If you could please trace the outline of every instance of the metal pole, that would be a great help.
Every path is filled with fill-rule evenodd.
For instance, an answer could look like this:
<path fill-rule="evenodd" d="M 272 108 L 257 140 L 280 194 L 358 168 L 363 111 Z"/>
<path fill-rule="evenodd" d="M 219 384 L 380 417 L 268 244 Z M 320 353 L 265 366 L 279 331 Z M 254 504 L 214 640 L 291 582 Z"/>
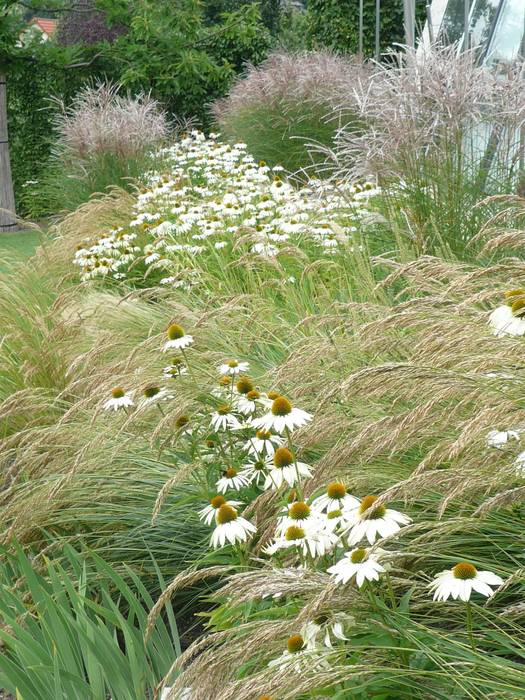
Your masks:
<path fill-rule="evenodd" d="M 434 42 L 434 34 L 432 22 L 431 7 L 431 5 L 427 3 L 426 6 L 426 15 L 429 37 L 430 43 L 433 44 Z"/>
<path fill-rule="evenodd" d="M 363 28 L 364 6 L 364 0 L 359 0 L 359 47 L 358 52 L 361 59 L 363 55 Z"/>
<path fill-rule="evenodd" d="M 403 0 L 404 16 L 405 41 L 406 45 L 413 48 L 415 45 L 415 0 Z"/>
<path fill-rule="evenodd" d="M 379 62 L 380 52 L 380 0 L 376 0 L 376 11 L 375 34 L 375 60 Z"/>
<path fill-rule="evenodd" d="M 470 0 L 464 0 L 464 40 L 463 44 L 464 50 L 468 50 L 470 42 L 469 39 L 469 26 L 470 4 Z"/>

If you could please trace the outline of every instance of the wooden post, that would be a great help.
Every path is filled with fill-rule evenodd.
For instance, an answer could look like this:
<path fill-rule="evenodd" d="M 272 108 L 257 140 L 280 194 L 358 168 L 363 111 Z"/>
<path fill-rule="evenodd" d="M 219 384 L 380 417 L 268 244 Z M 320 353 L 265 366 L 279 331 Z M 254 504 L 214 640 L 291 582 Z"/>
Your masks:
<path fill-rule="evenodd" d="M 19 227 L 16 221 L 15 206 L 15 202 L 11 171 L 7 122 L 7 107 L 6 78 L 5 74 L 0 73 L 0 232 L 14 231 Z"/>

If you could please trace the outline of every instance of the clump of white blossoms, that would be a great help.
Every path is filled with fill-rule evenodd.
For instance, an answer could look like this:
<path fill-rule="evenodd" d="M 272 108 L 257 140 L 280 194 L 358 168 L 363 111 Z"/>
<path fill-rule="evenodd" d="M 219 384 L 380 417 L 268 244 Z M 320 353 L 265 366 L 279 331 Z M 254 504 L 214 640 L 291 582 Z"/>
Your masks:
<path fill-rule="evenodd" d="M 490 314 L 489 320 L 489 324 L 492 329 L 493 335 L 499 337 L 508 336 L 521 336 L 525 334 L 525 289 L 518 288 L 505 293 L 505 304 L 498 307 Z"/>
<path fill-rule="evenodd" d="M 345 584 L 349 581 L 354 578 L 359 589 L 363 585 L 365 581 L 378 581 L 379 575 L 385 571 L 384 567 L 379 563 L 377 554 L 372 554 L 363 548 L 357 548 L 353 550 L 345 553 L 344 557 L 335 564 L 327 569 L 327 572 L 332 575 L 337 583 Z"/>
<path fill-rule="evenodd" d="M 503 579 L 492 572 L 488 571 L 478 571 L 475 566 L 467 562 L 460 562 L 451 569 L 443 571 L 435 576 L 434 580 L 430 585 L 430 590 L 434 592 L 434 600 L 446 601 L 451 596 L 454 600 L 459 599 L 466 602 L 469 601 L 473 591 L 477 592 L 486 597 L 492 596 L 494 592 L 491 587 L 497 587 L 503 584 Z"/>
<path fill-rule="evenodd" d="M 352 245 L 357 224 L 367 215 L 368 200 L 379 192 L 371 182 L 362 186 L 340 183 L 336 186 L 313 179 L 303 188 L 294 188 L 283 177 L 279 168 L 270 169 L 266 164 L 257 164 L 247 152 L 245 144 L 228 144 L 219 142 L 217 133 L 206 138 L 201 132 L 194 131 L 170 148 L 163 149 L 158 153 L 169 163 L 167 173 L 149 173 L 135 205 L 133 217 L 128 224 L 109 231 L 95 242 L 78 246 L 74 259 L 83 280 L 105 277 L 122 280 L 127 277 L 161 275 L 160 283 L 187 290 L 199 283 L 198 276 L 181 273 L 181 262 L 187 263 L 190 270 L 198 257 L 221 254 L 229 255 L 237 232 L 248 228 L 253 231 L 250 253 L 265 258 L 276 256 L 291 240 L 296 246 L 306 241 L 314 244 L 322 256 Z"/>
<path fill-rule="evenodd" d="M 121 387 L 115 387 L 111 392 L 111 398 L 105 402 L 103 406 L 104 410 L 112 410 L 116 411 L 120 409 L 125 409 L 133 406 L 134 404 L 132 396 L 132 392 L 127 392 Z"/>
<path fill-rule="evenodd" d="M 383 538 L 393 535 L 400 530 L 401 526 L 409 524 L 411 520 L 408 516 L 382 505 L 374 505 L 378 499 L 378 496 L 368 495 L 363 498 L 359 506 L 349 512 L 348 541 L 349 545 L 359 544 L 365 537 L 371 545 L 378 538 Z"/>

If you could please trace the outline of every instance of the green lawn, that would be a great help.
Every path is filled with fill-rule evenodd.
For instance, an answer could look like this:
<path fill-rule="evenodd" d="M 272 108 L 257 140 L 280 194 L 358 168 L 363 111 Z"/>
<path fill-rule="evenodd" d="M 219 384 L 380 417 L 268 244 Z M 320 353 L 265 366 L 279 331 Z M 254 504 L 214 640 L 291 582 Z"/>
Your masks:
<path fill-rule="evenodd" d="M 4 233 L 0 232 L 0 272 L 7 270 L 6 262 L 10 259 L 23 259 L 31 256 L 34 252 L 39 243 L 39 232 L 32 230 L 26 230 L 12 233 Z"/>

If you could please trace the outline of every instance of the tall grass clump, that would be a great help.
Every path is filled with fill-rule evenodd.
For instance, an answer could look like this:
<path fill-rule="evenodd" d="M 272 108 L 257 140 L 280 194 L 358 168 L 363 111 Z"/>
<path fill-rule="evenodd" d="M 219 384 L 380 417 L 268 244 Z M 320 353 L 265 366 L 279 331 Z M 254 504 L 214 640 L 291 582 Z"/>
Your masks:
<path fill-rule="evenodd" d="M 46 174 L 30 193 L 32 198 L 47 209 L 43 212 L 34 211 L 33 214 L 52 213 L 63 210 L 73 210 L 88 199 L 93 193 L 103 192 L 110 186 L 120 186 L 128 189 L 149 170 L 159 164 L 159 158 L 155 151 L 167 138 L 170 131 L 166 115 L 158 103 L 147 94 L 133 96 L 120 94 L 120 86 L 108 82 L 85 87 L 79 91 L 70 105 L 59 104 L 60 110 L 55 120 L 56 142 Z"/>
<path fill-rule="evenodd" d="M 357 84 L 355 90 L 357 114 L 368 126 L 362 134 L 343 128 L 338 135 L 335 155 L 337 175 L 351 179 L 373 174 L 380 180 L 390 219 L 401 220 L 420 253 L 438 250 L 441 245 L 460 254 L 487 215 L 476 206 L 487 194 L 508 193 L 516 190 L 519 171 L 519 136 L 525 115 L 523 74 L 519 67 L 510 70 L 506 80 L 502 81 L 477 63 L 474 51 L 457 54 L 456 47 L 435 47 L 423 53 L 410 50 L 392 56 L 392 62 L 377 65 L 369 81 Z"/>
<path fill-rule="evenodd" d="M 236 83 L 227 97 L 214 103 L 212 110 L 221 133 L 231 142 L 244 142 L 256 160 L 263 160 L 272 166 L 279 164 L 292 173 L 301 170 L 311 171 L 314 165 L 322 160 L 321 155 L 310 153 L 309 144 L 330 146 L 338 129 L 344 124 L 352 123 L 354 129 L 358 122 L 352 113 L 353 99 L 353 85 L 363 79 L 366 72 L 363 64 L 355 58 L 342 57 L 328 51 L 294 53 L 278 52 L 271 55 L 259 66 L 249 68 L 245 76 Z M 344 117 L 341 108 L 343 103 L 345 107 Z"/>

